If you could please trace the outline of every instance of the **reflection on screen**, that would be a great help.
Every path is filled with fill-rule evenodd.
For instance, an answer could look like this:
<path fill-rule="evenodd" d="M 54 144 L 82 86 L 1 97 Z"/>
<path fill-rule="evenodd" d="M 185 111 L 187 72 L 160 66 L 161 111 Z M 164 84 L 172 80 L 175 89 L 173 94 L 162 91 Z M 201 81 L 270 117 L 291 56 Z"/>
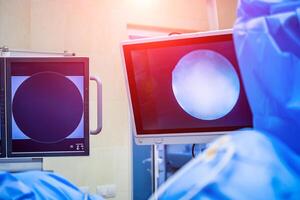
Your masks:
<path fill-rule="evenodd" d="M 185 111 L 192 116 L 204 120 L 213 120 L 221 118 L 230 112 L 235 105 L 238 99 L 240 86 L 237 74 L 231 63 L 222 55 L 216 52 L 208 50 L 195 50 L 183 56 L 176 65 L 172 72 L 172 87 L 176 100 L 183 109 Z"/>

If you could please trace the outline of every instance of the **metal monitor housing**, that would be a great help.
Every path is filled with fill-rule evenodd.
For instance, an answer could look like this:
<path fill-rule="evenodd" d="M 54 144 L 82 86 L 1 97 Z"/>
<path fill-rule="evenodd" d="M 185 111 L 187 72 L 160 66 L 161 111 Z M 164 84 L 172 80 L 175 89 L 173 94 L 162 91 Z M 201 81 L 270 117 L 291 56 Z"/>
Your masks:
<path fill-rule="evenodd" d="M 186 132 L 178 133 L 148 134 L 140 135 L 142 134 L 137 134 L 137 131 L 135 123 L 135 118 L 133 110 L 133 106 L 131 97 L 130 93 L 130 89 L 128 81 L 128 77 L 126 69 L 126 60 L 124 51 L 124 47 L 137 44 L 143 44 L 147 45 L 147 43 L 159 42 L 193 38 L 199 37 L 214 36 L 224 35 L 228 34 L 232 34 L 232 29 L 225 29 L 227 30 L 210 31 L 206 32 L 202 32 L 183 34 L 156 37 L 154 38 L 147 38 L 132 40 L 128 40 L 121 43 L 121 49 L 123 68 L 124 71 L 129 104 L 130 111 L 131 129 L 134 135 L 136 144 L 140 145 L 171 144 L 191 144 L 200 143 L 198 144 L 208 143 L 223 135 L 232 133 L 234 131 L 223 131 L 201 132 Z M 238 131 L 243 131 L 242 129 Z"/>

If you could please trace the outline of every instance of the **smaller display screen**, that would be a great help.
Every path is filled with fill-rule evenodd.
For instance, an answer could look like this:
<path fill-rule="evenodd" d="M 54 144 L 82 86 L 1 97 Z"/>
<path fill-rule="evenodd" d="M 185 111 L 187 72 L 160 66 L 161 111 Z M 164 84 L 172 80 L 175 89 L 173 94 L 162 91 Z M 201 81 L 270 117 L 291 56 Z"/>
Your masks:
<path fill-rule="evenodd" d="M 137 135 L 162 134 L 166 134 L 173 135 L 187 133 L 195 133 L 200 134 L 204 132 L 228 131 L 252 126 L 252 116 L 245 93 L 236 56 L 231 33 L 222 35 L 199 36 L 158 41 L 145 42 L 126 44 L 123 47 L 127 75 L 136 131 Z"/>
<path fill-rule="evenodd" d="M 89 136 L 88 129 L 88 109 L 86 104 L 88 93 L 88 83 L 87 60 L 75 58 L 62 58 L 26 59 L 10 59 L 8 62 L 8 85 L 10 90 L 9 94 L 10 110 L 8 118 L 10 119 L 9 136 L 10 143 L 9 147 L 11 156 L 30 156 L 41 155 L 45 156 L 50 155 L 60 156 L 69 155 L 88 155 L 88 140 Z"/>
<path fill-rule="evenodd" d="M 6 155 L 6 149 L 5 132 L 5 101 L 4 84 L 4 76 L 5 78 L 4 71 L 4 58 L 0 58 L 0 157 L 5 157 Z"/>

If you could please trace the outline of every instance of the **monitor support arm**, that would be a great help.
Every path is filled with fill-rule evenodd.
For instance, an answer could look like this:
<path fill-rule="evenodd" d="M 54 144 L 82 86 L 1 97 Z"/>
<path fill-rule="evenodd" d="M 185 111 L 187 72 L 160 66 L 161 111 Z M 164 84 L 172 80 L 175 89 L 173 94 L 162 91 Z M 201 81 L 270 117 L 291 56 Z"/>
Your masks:
<path fill-rule="evenodd" d="M 62 52 L 46 52 L 38 51 L 22 50 L 10 49 L 9 47 L 5 46 L 0 46 L 0 56 L 10 57 L 13 56 L 17 57 L 20 56 L 22 57 L 27 56 L 46 56 L 50 57 L 53 56 L 57 57 L 61 56 L 64 57 L 71 56 L 75 56 L 76 54 L 72 52 L 69 52 L 66 50 Z"/>

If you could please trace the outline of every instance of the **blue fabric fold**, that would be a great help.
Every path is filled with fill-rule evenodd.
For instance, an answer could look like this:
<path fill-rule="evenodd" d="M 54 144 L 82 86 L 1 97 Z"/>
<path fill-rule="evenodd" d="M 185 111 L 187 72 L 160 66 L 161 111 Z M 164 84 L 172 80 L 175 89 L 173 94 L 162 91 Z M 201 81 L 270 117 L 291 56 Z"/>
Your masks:
<path fill-rule="evenodd" d="M 56 173 L 40 171 L 28 171 L 26 172 L 12 173 L 4 172 L 0 172 L 0 199 L 7 200 L 13 199 L 16 200 L 23 200 L 27 199 L 34 200 L 56 199 L 63 200 L 72 200 L 76 199 L 89 200 L 102 200 L 103 198 L 99 196 L 88 194 L 83 192 L 77 187 L 66 179 Z"/>

